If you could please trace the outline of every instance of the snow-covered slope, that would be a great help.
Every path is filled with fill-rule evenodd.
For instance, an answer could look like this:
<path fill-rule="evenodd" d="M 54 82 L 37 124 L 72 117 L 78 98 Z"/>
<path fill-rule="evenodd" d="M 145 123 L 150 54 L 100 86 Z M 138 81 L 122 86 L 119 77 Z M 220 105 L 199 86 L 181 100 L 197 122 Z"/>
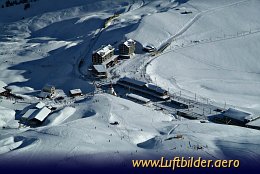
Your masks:
<path fill-rule="evenodd" d="M 10 126 L 11 124 L 10 122 L 14 121 L 15 117 L 15 112 L 11 109 L 10 109 L 0 106 L 0 116 L 1 114 L 0 123 L 0 127 L 7 126 L 7 125 Z M 1 100 L 0 100 L 1 103 L 3 101 Z"/>
<path fill-rule="evenodd" d="M 6 162 L 24 158 L 24 156 L 30 155 L 24 165 L 30 165 L 31 161 L 43 161 L 56 166 L 66 164 L 71 165 L 78 160 L 88 162 L 91 157 L 92 162 L 101 160 L 108 161 L 112 158 L 122 161 L 130 157 L 136 157 L 149 154 L 153 154 L 159 151 L 161 154 L 173 156 L 173 154 L 187 156 L 191 154 L 208 158 L 214 157 L 215 158 L 241 158 L 246 154 L 249 160 L 257 160 L 260 153 L 258 146 L 259 138 L 259 131 L 238 127 L 222 125 L 217 125 L 213 123 L 201 123 L 198 121 L 180 121 L 174 120 L 172 116 L 163 114 L 154 110 L 132 102 L 108 95 L 98 95 L 91 100 L 83 101 L 73 105 L 78 109 L 74 114 L 72 109 L 66 108 L 60 112 L 56 118 L 61 118 L 61 115 L 67 115 L 65 121 L 55 124 L 34 129 L 26 130 L 16 135 L 6 133 L 1 143 L 3 153 L 0 158 Z M 178 135 L 183 135 L 184 139 L 178 139 L 170 138 Z M 193 147 L 201 146 L 206 147 L 202 150 L 198 150 Z M 3 150 L 6 145 L 12 149 L 9 151 Z M 112 125 L 110 124 L 118 121 L 119 125 Z M 49 121 L 52 120 L 50 115 Z M 57 119 L 53 121 L 57 123 Z M 44 160 L 48 157 L 48 161 Z M 15 147 L 15 150 L 11 150 Z"/>
<path fill-rule="evenodd" d="M 249 109 L 255 112 L 259 113 L 260 109 L 259 100 L 260 93 L 259 88 L 259 69 L 260 65 L 259 56 L 260 37 L 259 33 L 260 29 L 258 15 L 259 1 L 246 1 L 232 2 L 226 1 L 216 8 L 214 3 L 208 2 L 192 1 L 188 3 L 200 9 L 201 16 L 187 31 L 173 42 L 170 50 L 161 56 L 154 60 L 147 70 L 153 80 L 157 80 L 166 87 L 168 86 L 177 92 L 181 90 L 190 96 L 194 96 L 194 93 L 218 102 L 224 104 L 225 102 L 235 106 Z M 208 4 L 207 8 L 203 7 Z"/>

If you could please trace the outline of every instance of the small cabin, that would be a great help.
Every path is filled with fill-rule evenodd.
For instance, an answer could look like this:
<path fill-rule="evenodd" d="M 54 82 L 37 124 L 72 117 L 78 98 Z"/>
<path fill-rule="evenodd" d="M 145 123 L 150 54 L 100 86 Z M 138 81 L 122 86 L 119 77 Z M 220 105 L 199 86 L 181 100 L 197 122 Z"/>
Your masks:
<path fill-rule="evenodd" d="M 74 89 L 69 91 L 71 97 L 83 96 L 83 94 L 81 90 L 82 89 Z"/>
<path fill-rule="evenodd" d="M 42 92 L 47 92 L 48 93 L 55 94 L 56 90 L 54 86 L 52 85 L 45 85 L 42 90 Z"/>
<path fill-rule="evenodd" d="M 0 96 L 3 96 L 8 97 L 10 93 L 4 89 L 0 89 Z"/>
<path fill-rule="evenodd" d="M 151 45 L 146 45 L 148 46 L 143 47 L 143 51 L 151 53 L 156 51 L 156 48 L 155 47 Z"/>
<path fill-rule="evenodd" d="M 28 109 L 25 113 L 24 113 L 20 119 L 21 122 L 27 122 L 29 119 L 31 117 L 35 115 L 36 115 L 36 114 L 38 110 L 39 109 L 33 108 Z"/>
<path fill-rule="evenodd" d="M 45 85 L 42 89 L 40 93 L 39 92 L 38 97 L 43 99 L 48 98 L 53 98 L 55 96 L 56 92 L 56 90 L 54 86 L 50 85 Z"/>
<path fill-rule="evenodd" d="M 100 65 L 93 65 L 93 72 L 96 76 L 101 77 L 107 77 L 108 73 L 107 75 L 107 70 L 105 66 L 102 64 Z"/>
<path fill-rule="evenodd" d="M 31 126 L 37 126 L 41 125 L 44 121 L 49 115 L 52 112 L 51 109 L 47 108 L 48 107 L 43 107 L 43 108 L 37 111 L 37 113 L 36 113 L 29 118 L 28 121 Z"/>
<path fill-rule="evenodd" d="M 11 92 L 11 91 L 12 90 L 7 87 L 0 87 L 0 96 L 8 97 L 12 97 L 13 95 Z"/>
<path fill-rule="evenodd" d="M 46 106 L 44 103 L 40 102 L 39 103 L 33 104 L 23 109 L 20 114 L 21 116 L 20 120 L 22 124 L 23 123 L 33 126 L 37 126 L 41 124 L 49 115 L 52 111 L 47 107 Z"/>

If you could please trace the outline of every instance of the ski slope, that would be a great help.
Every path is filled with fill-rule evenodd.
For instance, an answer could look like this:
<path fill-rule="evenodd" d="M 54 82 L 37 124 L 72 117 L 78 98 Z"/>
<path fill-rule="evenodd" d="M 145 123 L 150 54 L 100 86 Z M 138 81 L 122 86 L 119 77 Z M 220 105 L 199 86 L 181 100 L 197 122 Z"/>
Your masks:
<path fill-rule="evenodd" d="M 258 114 L 260 110 L 259 105 L 259 63 L 258 59 L 259 51 L 259 20 L 257 17 L 257 8 L 260 4 L 255 1 L 241 1 L 224 5 L 218 8 L 207 9 L 206 11 L 202 8 L 200 11 L 205 11 L 201 13 L 201 17 L 185 32 L 178 38 L 172 42 L 171 50 L 166 51 L 163 55 L 155 59 L 147 69 L 147 72 L 153 80 L 157 79 L 157 83 L 162 83 L 165 87 L 170 86 L 173 90 L 177 91 L 181 90 L 188 95 L 193 96 L 196 94 L 210 99 L 223 104 L 226 102 L 231 105 L 245 109 L 248 109 Z M 192 1 L 188 3 L 199 6 L 197 2 Z M 193 41 L 197 41 L 194 45 Z"/>

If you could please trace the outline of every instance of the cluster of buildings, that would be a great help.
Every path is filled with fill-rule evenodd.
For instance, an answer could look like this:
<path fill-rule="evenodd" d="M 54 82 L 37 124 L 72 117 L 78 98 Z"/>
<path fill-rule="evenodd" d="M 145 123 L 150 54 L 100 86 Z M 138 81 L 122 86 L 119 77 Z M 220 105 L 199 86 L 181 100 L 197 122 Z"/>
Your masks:
<path fill-rule="evenodd" d="M 40 126 L 46 119 L 56 108 L 54 108 L 50 106 L 46 106 L 46 104 L 42 102 L 40 102 L 38 103 L 29 105 L 29 106 L 23 109 L 20 113 L 20 123 L 30 126 L 35 127 Z M 38 96 L 40 98 L 44 98 L 42 99 L 49 98 L 55 98 L 55 99 L 59 97 L 59 95 L 55 86 L 51 85 L 45 85 Z M 83 96 L 81 89 L 73 89 L 69 91 L 69 93 L 70 97 L 74 97 Z"/>
<path fill-rule="evenodd" d="M 50 85 L 48 84 L 44 86 L 41 91 L 38 95 L 39 98 L 44 99 L 48 98 L 52 99 L 58 97 L 59 97 L 57 90 L 54 85 Z M 83 96 L 83 94 L 81 90 L 82 89 L 73 89 L 69 91 L 69 95 L 70 97 L 74 97 Z"/>
<path fill-rule="evenodd" d="M 49 115 L 52 111 L 50 107 L 46 106 L 44 103 L 40 102 L 39 103 L 33 104 L 27 107 L 23 110 L 21 111 L 20 116 L 21 114 L 20 122 L 27 125 L 34 126 L 38 126 L 44 122 L 44 121 Z"/>
<path fill-rule="evenodd" d="M 15 95 L 17 94 L 12 93 L 12 89 L 5 84 L 4 82 L 0 81 L 0 99 L 4 97 L 5 98 L 20 99 L 22 100 L 23 98 L 19 95 Z"/>
<path fill-rule="evenodd" d="M 56 90 L 55 86 L 51 85 L 45 85 L 42 89 L 38 96 L 40 98 L 44 98 L 42 99 L 47 98 L 54 98 L 56 94 Z"/>
<path fill-rule="evenodd" d="M 120 44 L 118 48 L 119 50 L 119 55 L 115 55 L 115 48 L 109 44 L 109 45 L 101 47 L 101 48 L 96 51 L 93 52 L 92 57 L 93 71 L 96 76 L 101 77 L 107 77 L 107 68 L 111 67 L 118 63 L 118 59 L 121 58 L 130 58 L 134 55 L 136 47 L 136 43 L 134 40 L 130 39 L 128 39 L 128 40 Z"/>
<path fill-rule="evenodd" d="M 154 84 L 148 83 L 138 80 L 131 78 L 125 77 L 118 80 L 117 84 L 129 90 L 129 92 L 125 95 L 129 98 L 139 103 L 146 104 L 152 100 L 151 96 L 158 99 L 164 100 L 169 103 L 169 107 L 173 107 L 177 109 L 177 115 L 190 119 L 205 119 L 207 116 L 207 114 L 205 115 L 204 111 L 197 111 L 197 110 L 193 103 L 186 103 L 178 101 L 171 99 L 169 92 L 165 90 Z M 211 110 L 208 119 L 214 122 L 225 124 L 234 125 L 251 128 L 260 130 L 260 116 L 259 116 L 236 109 L 232 108 L 222 110 L 222 109 L 213 107 L 214 111 L 220 113 L 216 115 L 212 115 Z M 135 94 L 132 93 L 134 90 Z"/>
<path fill-rule="evenodd" d="M 224 124 L 235 125 L 239 126 L 252 128 L 255 129 L 259 129 L 260 131 L 260 117 L 253 114 L 242 111 L 237 109 L 231 108 L 227 109 L 229 110 L 223 111 L 220 115 L 213 117 L 213 121 L 216 122 Z"/>

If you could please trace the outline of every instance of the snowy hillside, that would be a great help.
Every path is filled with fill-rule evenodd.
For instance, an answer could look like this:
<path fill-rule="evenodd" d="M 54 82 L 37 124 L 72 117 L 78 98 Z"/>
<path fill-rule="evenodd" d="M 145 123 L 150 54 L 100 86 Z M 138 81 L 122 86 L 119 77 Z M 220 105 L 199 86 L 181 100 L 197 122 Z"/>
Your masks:
<path fill-rule="evenodd" d="M 244 1 L 222 5 L 217 8 L 215 6 L 203 8 L 203 2 L 191 1 L 190 3 L 199 9 L 201 16 L 177 41 L 172 43 L 172 47 L 179 47 L 175 50 L 169 51 L 154 61 L 147 69 L 152 78 L 171 86 L 173 89 L 187 91 L 206 97 L 221 103 L 228 103 L 240 107 L 255 110 L 258 114 L 260 110 L 259 99 L 260 94 L 259 87 L 259 69 L 260 65 L 259 56 L 260 36 L 259 38 L 260 21 L 258 17 L 258 8 L 260 4 L 256 1 Z M 162 66 L 166 67 L 162 71 Z M 166 65 L 164 62 L 168 62 Z"/>
<path fill-rule="evenodd" d="M 107 86 L 125 76 L 155 84 L 169 92 L 173 95 L 198 102 L 204 116 L 204 106 L 206 102 L 220 108 L 232 107 L 241 109 L 255 116 L 260 116 L 260 63 L 259 59 L 260 51 L 260 0 L 220 0 L 216 1 L 198 0 L 59 0 L 52 1 L 38 0 L 30 3 L 30 8 L 24 10 L 23 4 L 0 8 L 0 156 L 0 161 L 11 162 L 29 156 L 23 162 L 26 167 L 35 161 L 44 162 L 52 166 L 81 166 L 83 162 L 115 161 L 121 164 L 127 159 L 139 158 L 146 156 L 178 155 L 183 156 L 200 156 L 217 159 L 240 159 L 248 165 L 247 160 L 254 161 L 259 165 L 260 147 L 259 130 L 236 126 L 219 124 L 199 119 L 191 120 L 177 116 L 176 110 L 158 109 L 160 103 L 152 98 L 150 103 L 142 104 L 131 100 L 120 93 L 123 89 L 119 88 L 117 97 L 108 94 Z M 96 79 L 89 73 L 92 63 L 91 54 L 103 45 L 110 44 L 117 49 L 114 54 L 118 54 L 118 44 L 130 38 L 136 41 L 136 52 L 133 58 L 119 61 L 117 65 L 108 69 L 109 75 L 107 79 Z M 35 115 L 40 114 L 36 105 L 41 102 L 52 111 L 40 126 L 29 126 L 22 121 L 23 111 L 29 111 Z M 55 86 L 58 95 L 54 99 L 38 98 L 42 88 L 47 84 Z M 158 50 L 154 54 L 145 52 L 141 49 L 147 45 L 153 46 Z M 70 97 L 72 89 L 81 89 L 83 94 L 77 97 Z M 176 139 L 176 135 L 181 135 L 183 139 Z M 0 5 L 5 4 L 5 0 L 0 0 Z M 218 112 L 213 114 L 210 107 L 210 117 Z M 105 88 L 98 88 L 99 84 Z M 128 93 L 133 91 L 124 89 Z"/>

